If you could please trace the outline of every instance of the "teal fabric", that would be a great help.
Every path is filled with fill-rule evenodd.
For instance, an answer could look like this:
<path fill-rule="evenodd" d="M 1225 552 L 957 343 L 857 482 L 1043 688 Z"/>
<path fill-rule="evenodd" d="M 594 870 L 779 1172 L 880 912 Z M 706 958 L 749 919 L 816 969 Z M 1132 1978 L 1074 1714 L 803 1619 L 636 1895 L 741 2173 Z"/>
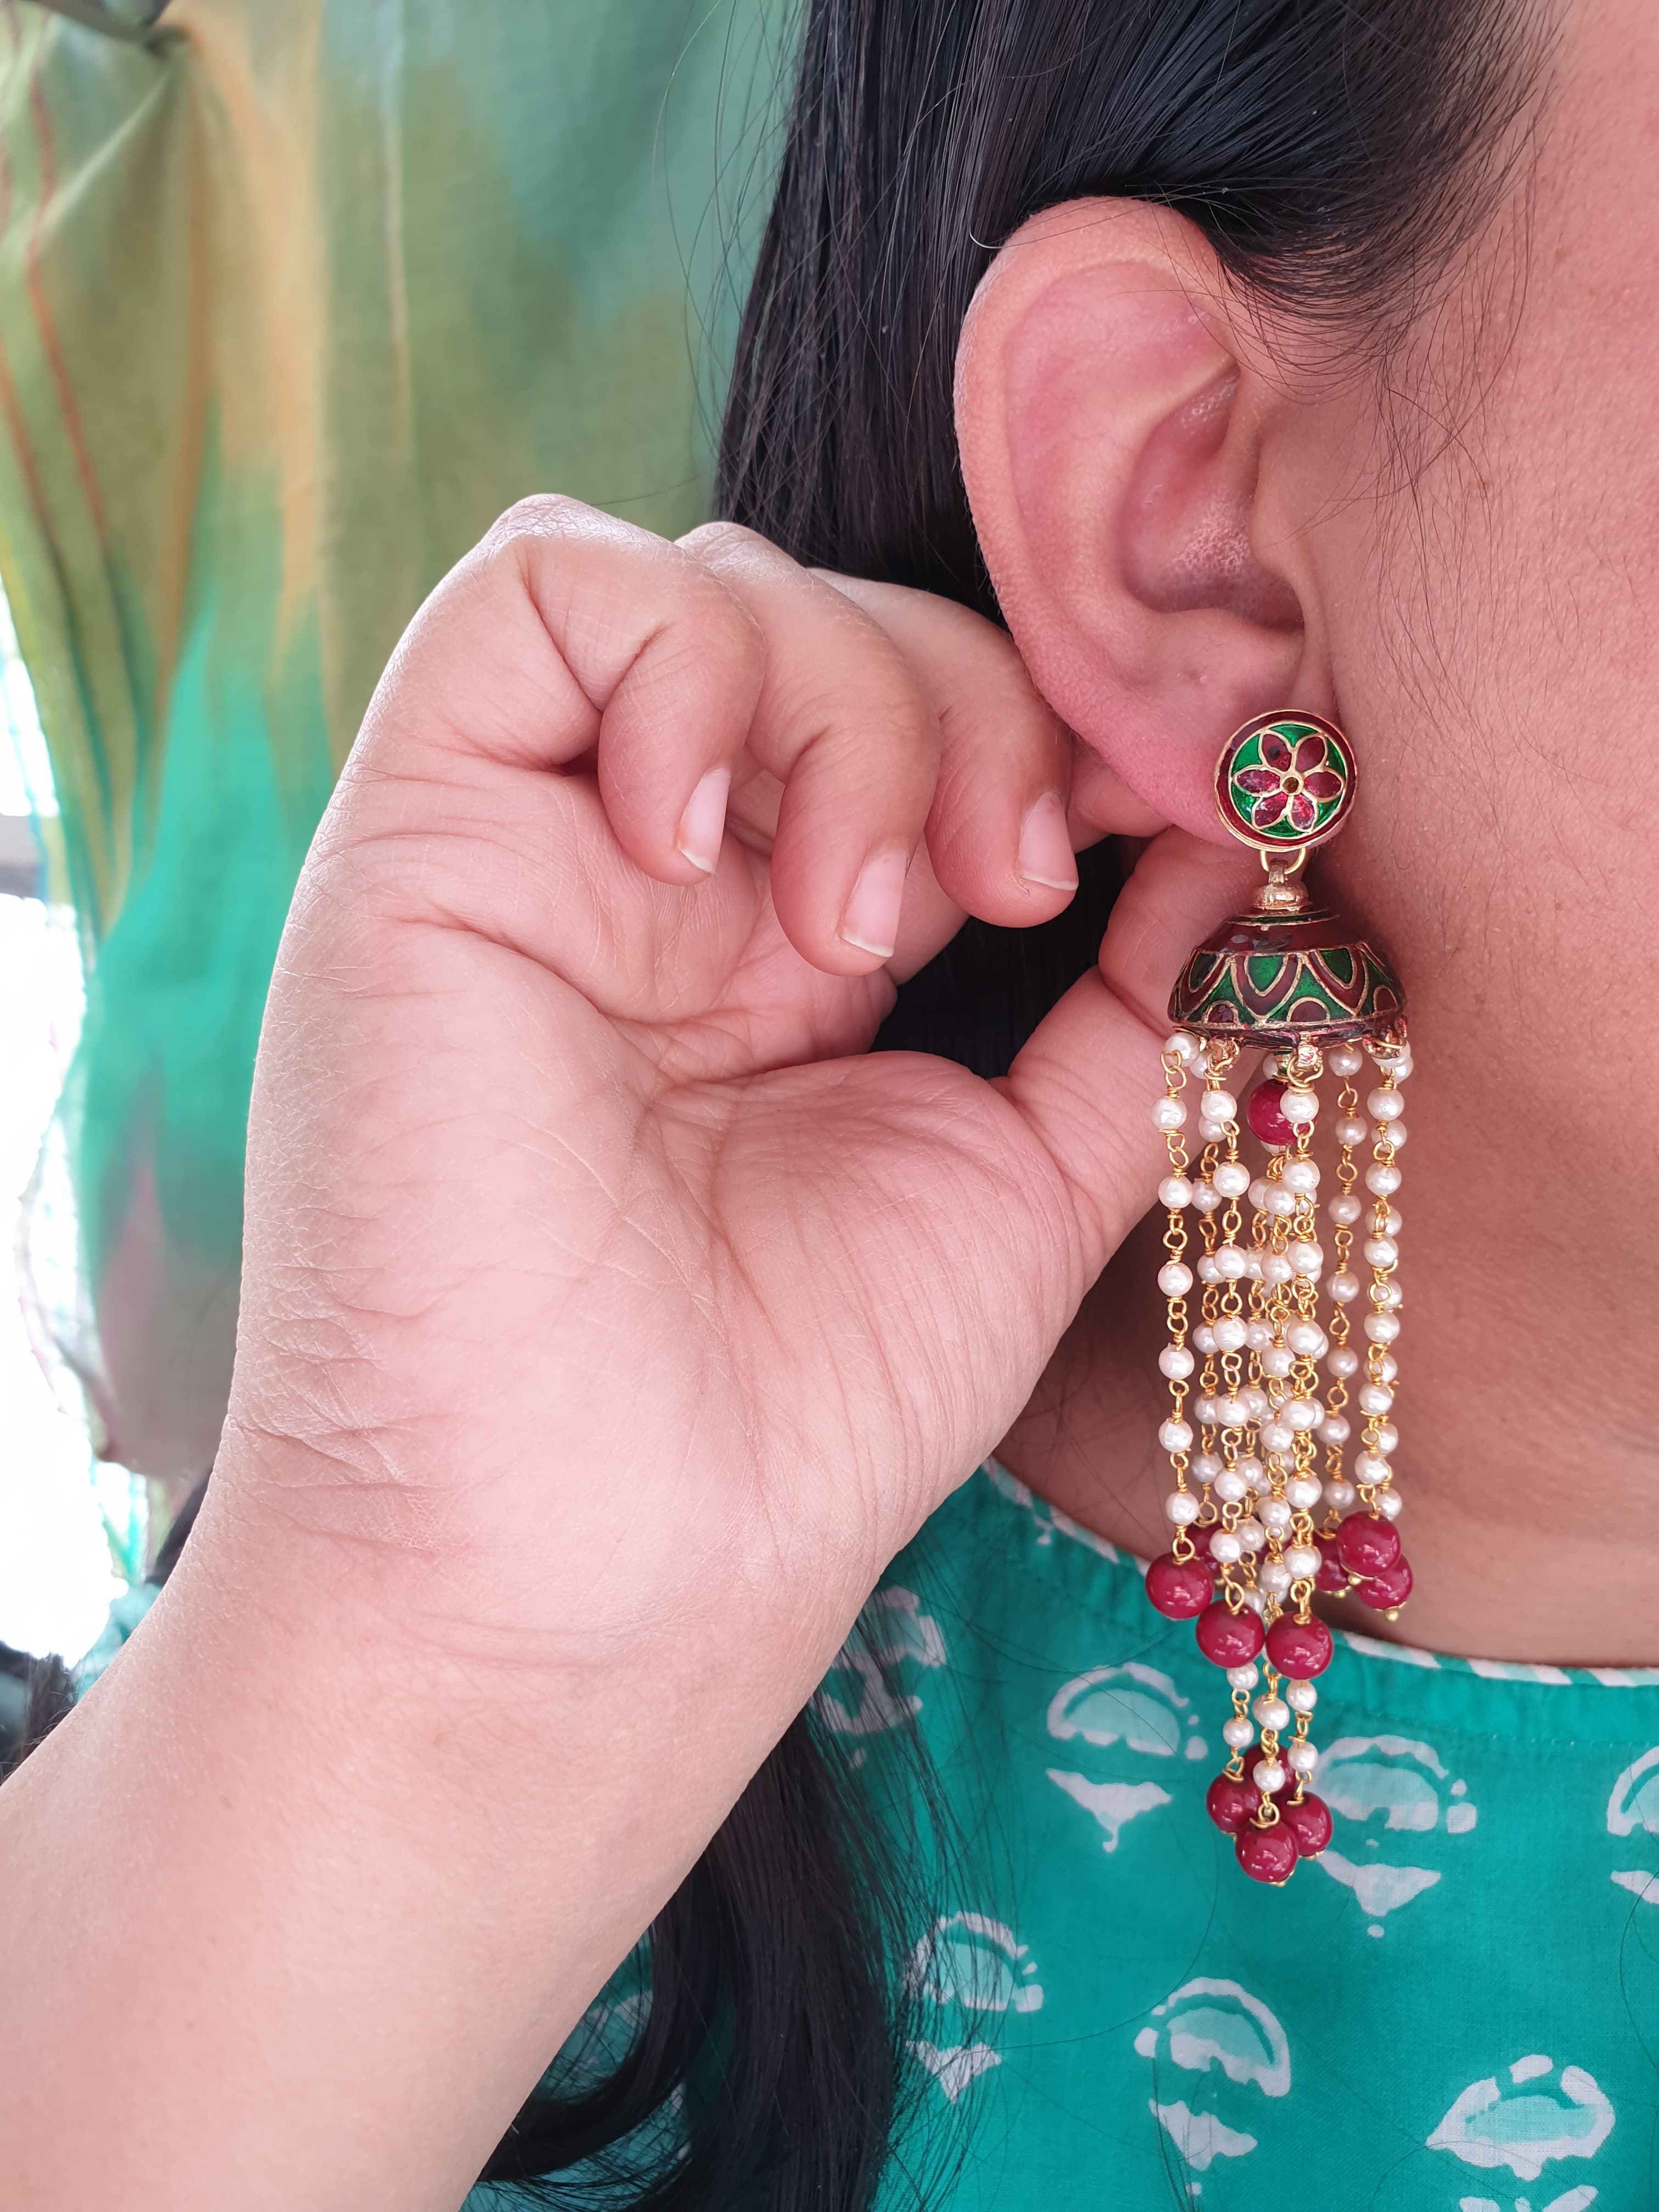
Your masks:
<path fill-rule="evenodd" d="M 1136 1566 L 992 1466 L 975 1475 L 894 1564 L 820 1697 L 823 1716 L 862 1749 L 872 1777 L 915 1774 L 910 1718 L 944 1790 L 949 1827 L 932 1925 L 919 1927 L 910 1971 L 927 2011 L 914 2050 L 928 2145 L 896 2164 L 883 2212 L 915 2205 L 911 2172 L 944 2172 L 937 2212 L 1636 2212 L 1659 2201 L 1659 1670 L 1580 1671 L 1454 1660 L 1342 1635 L 1314 1718 L 1321 1791 L 1336 1814 L 1333 1846 L 1279 1892 L 1249 1882 L 1203 1812 L 1228 1698 L 1186 1626 L 1164 1622 L 1146 1606 Z M 471 2212 L 522 2200 L 479 2192 Z"/>

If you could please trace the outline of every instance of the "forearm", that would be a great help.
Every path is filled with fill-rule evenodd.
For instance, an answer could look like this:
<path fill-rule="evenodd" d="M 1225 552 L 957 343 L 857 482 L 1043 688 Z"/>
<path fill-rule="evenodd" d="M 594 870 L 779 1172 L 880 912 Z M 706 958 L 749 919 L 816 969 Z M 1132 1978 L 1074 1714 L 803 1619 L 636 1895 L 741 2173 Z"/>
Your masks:
<path fill-rule="evenodd" d="M 201 1547 L 105 1681 L 0 1792 L 0 2035 L 10 2057 L 0 2077 L 0 2143 L 9 2201 L 48 2212 L 219 2212 L 231 2201 L 243 2212 L 453 2212 L 498 2136 L 581 2011 L 695 1856 L 766 1742 L 726 1744 L 726 1778 L 677 1763 L 672 1680 L 625 1713 L 614 1680 L 489 1680 L 433 1662 L 351 1595 L 351 1572 L 318 1574 L 312 1561 L 263 1560 L 256 1577 L 216 1531 L 200 1531 Z"/>

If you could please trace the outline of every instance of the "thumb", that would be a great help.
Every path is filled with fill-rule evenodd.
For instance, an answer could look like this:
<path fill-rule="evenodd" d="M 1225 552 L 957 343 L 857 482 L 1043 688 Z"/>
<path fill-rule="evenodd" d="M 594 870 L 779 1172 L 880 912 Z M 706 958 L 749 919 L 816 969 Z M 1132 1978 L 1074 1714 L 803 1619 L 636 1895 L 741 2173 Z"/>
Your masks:
<path fill-rule="evenodd" d="M 1076 1206 L 1091 1281 L 1150 1204 L 1168 1158 L 1164 1139 L 1152 1121 L 1153 1103 L 1164 1091 L 1160 1055 L 1170 1027 L 1166 1011 L 1170 990 L 1193 947 L 1245 903 L 1260 872 L 1253 855 L 1210 844 L 1180 829 L 1170 829 L 1148 846 L 1114 906 L 1097 966 L 1063 997 L 1016 1059 L 1003 1087 L 1066 1181 Z"/>

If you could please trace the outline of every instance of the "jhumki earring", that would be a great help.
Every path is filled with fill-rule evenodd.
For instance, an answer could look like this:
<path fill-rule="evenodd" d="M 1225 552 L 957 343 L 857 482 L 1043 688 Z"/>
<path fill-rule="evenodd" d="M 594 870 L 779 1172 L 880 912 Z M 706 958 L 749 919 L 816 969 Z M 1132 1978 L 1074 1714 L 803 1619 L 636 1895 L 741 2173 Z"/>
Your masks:
<path fill-rule="evenodd" d="M 1168 1619 L 1194 1620 L 1200 1650 L 1224 1672 L 1233 1709 L 1221 1732 L 1231 1756 L 1207 1792 L 1207 1809 L 1251 1878 L 1278 1886 L 1330 1841 L 1332 1814 L 1310 1787 L 1319 1755 L 1310 1734 L 1319 1677 L 1334 1656 L 1332 1631 L 1311 1608 L 1316 1592 L 1347 1595 L 1393 1618 L 1413 1584 L 1396 1523 L 1402 1503 L 1393 1479 L 1396 1382 L 1402 1083 L 1411 1068 L 1400 983 L 1387 961 L 1333 910 L 1311 901 L 1301 877 L 1307 854 L 1340 829 L 1355 798 L 1354 757 L 1342 732 L 1316 714 L 1287 712 L 1249 723 L 1229 742 L 1216 769 L 1215 799 L 1225 828 L 1259 853 L 1266 873 L 1253 905 L 1194 951 L 1174 990 L 1156 1123 L 1168 1139 L 1170 1174 L 1158 1192 L 1167 1217 L 1158 1286 L 1167 1304 L 1169 1341 L 1159 1357 L 1171 1404 L 1158 1436 L 1175 1475 L 1165 1508 L 1174 1540 L 1145 1577 L 1150 1602 Z M 1314 1133 L 1328 1119 L 1335 1149 L 1328 1175 L 1314 1157 Z M 1255 1165 L 1242 1157 L 1246 1130 L 1266 1151 Z M 1266 1051 L 1261 1076 L 1243 1097 L 1254 1054 Z M 1319 1234 L 1322 1180 L 1329 1242 Z"/>

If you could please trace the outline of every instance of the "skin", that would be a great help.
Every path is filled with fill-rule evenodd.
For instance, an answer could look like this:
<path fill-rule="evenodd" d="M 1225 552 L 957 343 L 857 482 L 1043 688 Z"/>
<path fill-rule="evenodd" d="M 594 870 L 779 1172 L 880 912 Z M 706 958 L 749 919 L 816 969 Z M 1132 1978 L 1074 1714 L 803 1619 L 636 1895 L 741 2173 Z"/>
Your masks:
<path fill-rule="evenodd" d="M 1013 639 L 916 594 L 807 575 L 744 532 L 704 531 L 677 548 L 557 500 L 517 509 L 433 596 L 389 669 L 303 876 L 272 988 L 251 1118 L 246 1290 L 232 1413 L 213 1490 L 179 1572 L 116 1668 L 0 1794 L 5 2047 L 0 2133 L 17 2203 L 143 2212 L 451 2212 L 560 2039 L 683 1875 L 824 1669 L 884 1563 L 998 1437 L 1025 1479 L 1110 1535 L 1157 1541 L 1148 1346 L 1112 1271 L 1160 1167 L 1149 1114 L 1170 975 L 1251 878 L 1207 817 L 1209 764 L 1243 713 L 1292 700 L 1345 720 L 1370 781 L 1328 876 L 1389 941 L 1413 990 L 1419 1063 L 1406 1194 L 1414 1635 L 1466 1650 L 1619 1661 L 1659 1657 L 1634 1592 L 1653 1546 L 1639 1508 L 1651 1237 L 1639 1203 L 1652 1143 L 1643 960 L 1655 468 L 1643 210 L 1618 171 L 1650 126 L 1659 37 L 1639 7 L 1605 1 L 1569 24 L 1532 194 L 1531 281 L 1504 345 L 1459 314 L 1426 319 L 1389 371 L 1459 433 L 1399 464 L 1397 408 L 1226 290 L 1197 235 L 1169 215 L 1106 204 L 1051 211 L 1000 255 L 963 339 L 958 399 L 964 470 Z M 1057 801 L 1076 842 L 1113 830 L 1151 840 L 1100 956 L 999 1086 L 922 1058 L 860 1056 L 895 988 L 970 910 L 1002 922 L 1042 919 L 1069 895 Z M 1452 286 L 1514 247 L 1502 218 Z M 1633 948 L 1618 982 L 1596 964 L 1608 939 Z"/>

